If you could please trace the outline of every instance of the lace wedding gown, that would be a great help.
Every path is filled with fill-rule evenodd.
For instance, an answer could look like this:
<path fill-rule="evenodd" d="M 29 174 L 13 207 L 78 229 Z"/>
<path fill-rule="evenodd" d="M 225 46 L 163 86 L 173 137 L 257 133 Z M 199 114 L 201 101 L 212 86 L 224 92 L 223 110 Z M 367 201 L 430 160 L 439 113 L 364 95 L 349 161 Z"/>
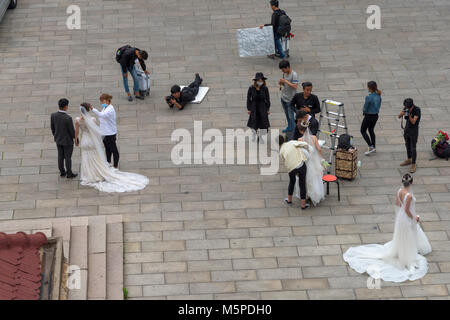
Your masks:
<path fill-rule="evenodd" d="M 417 222 L 406 214 L 405 209 L 405 204 L 408 192 L 402 202 L 397 193 L 401 206 L 396 206 L 396 214 L 394 232 L 392 240 L 383 245 L 376 244 L 372 244 L 349 248 L 343 255 L 344 260 L 349 264 L 351 268 L 360 273 L 366 272 L 375 279 L 381 279 L 385 281 L 400 282 L 408 280 L 416 280 L 421 278 L 427 273 L 428 267 L 426 258 L 422 256 L 431 252 L 431 246 L 426 236 Z M 410 205 L 410 211 L 415 218 L 415 198 L 411 193 L 412 197 Z"/>
<path fill-rule="evenodd" d="M 310 147 L 311 152 L 309 157 L 306 163 L 307 167 L 306 182 L 307 198 L 310 198 L 315 207 L 319 202 L 325 198 L 325 191 L 322 179 L 323 175 L 324 168 L 321 163 L 322 159 L 312 139 L 309 129 L 307 129 L 304 135 L 302 140 L 308 143 Z M 295 192 L 295 196 L 300 199 L 300 191 L 298 187 L 298 177 L 296 177 Z"/>
<path fill-rule="evenodd" d="M 145 176 L 133 173 L 122 172 L 112 167 L 107 163 L 101 135 L 98 125 L 95 122 L 95 118 L 90 117 L 85 110 L 82 118 L 75 118 L 79 125 L 80 131 L 81 165 L 81 185 L 93 187 L 102 192 L 127 192 L 140 190 L 145 188 L 149 184 L 149 179 Z"/>

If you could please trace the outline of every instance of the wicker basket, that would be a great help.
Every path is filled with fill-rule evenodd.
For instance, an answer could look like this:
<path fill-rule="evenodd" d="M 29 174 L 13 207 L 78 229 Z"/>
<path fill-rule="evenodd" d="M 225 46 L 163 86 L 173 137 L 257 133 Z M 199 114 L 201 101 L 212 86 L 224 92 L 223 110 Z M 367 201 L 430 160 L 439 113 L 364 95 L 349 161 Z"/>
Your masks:
<path fill-rule="evenodd" d="M 336 177 L 346 179 L 350 179 L 350 180 L 355 178 L 357 174 L 357 149 L 351 149 L 347 151 L 340 149 L 336 150 Z"/>

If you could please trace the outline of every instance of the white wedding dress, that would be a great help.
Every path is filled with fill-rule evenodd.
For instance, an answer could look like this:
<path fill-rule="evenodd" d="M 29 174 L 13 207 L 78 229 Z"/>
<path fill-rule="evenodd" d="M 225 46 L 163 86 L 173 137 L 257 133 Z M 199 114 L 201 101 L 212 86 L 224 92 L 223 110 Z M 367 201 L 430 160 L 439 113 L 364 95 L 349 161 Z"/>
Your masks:
<path fill-rule="evenodd" d="M 408 280 L 414 281 L 421 278 L 427 273 L 428 267 L 426 258 L 422 256 L 431 252 L 431 246 L 426 236 L 415 219 L 411 219 L 405 211 L 405 204 L 408 192 L 402 202 L 397 193 L 401 206 L 396 206 L 396 214 L 394 232 L 392 240 L 383 245 L 376 244 L 372 244 L 349 248 L 343 255 L 344 260 L 349 264 L 351 268 L 360 273 L 366 272 L 375 279 L 381 279 L 385 281 L 400 282 Z M 415 218 L 415 198 L 411 193 L 412 197 L 410 205 L 410 211 Z"/>
<path fill-rule="evenodd" d="M 309 149 L 311 150 L 310 155 L 306 163 L 307 169 L 306 178 L 306 182 L 307 198 L 310 198 L 314 206 L 315 206 L 321 201 L 325 198 L 325 191 L 322 178 L 323 176 L 324 168 L 321 163 L 322 159 L 312 139 L 311 134 L 309 128 L 308 128 L 302 138 L 303 141 L 307 143 L 310 147 Z M 295 196 L 300 199 L 300 191 L 298 187 L 298 176 L 296 177 L 295 192 Z"/>
<path fill-rule="evenodd" d="M 149 179 L 145 176 L 133 173 L 122 172 L 110 166 L 107 162 L 102 140 L 102 136 L 94 118 L 89 116 L 85 109 L 81 108 L 83 116 L 75 119 L 79 123 L 80 133 L 81 163 L 80 181 L 81 185 L 93 187 L 102 192 L 127 192 L 140 190 L 145 188 L 149 184 Z"/>

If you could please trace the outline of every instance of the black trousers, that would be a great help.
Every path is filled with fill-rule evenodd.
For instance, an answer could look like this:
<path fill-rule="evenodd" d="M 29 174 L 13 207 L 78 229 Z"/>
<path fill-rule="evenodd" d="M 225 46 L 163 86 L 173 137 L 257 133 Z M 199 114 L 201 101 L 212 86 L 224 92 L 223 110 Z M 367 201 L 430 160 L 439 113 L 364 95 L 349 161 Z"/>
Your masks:
<path fill-rule="evenodd" d="M 119 152 L 116 143 L 116 135 L 111 135 L 109 136 L 105 136 L 103 140 L 104 146 L 105 146 L 106 156 L 108 163 L 111 163 L 111 157 L 113 154 L 114 162 L 114 167 L 117 167 L 119 162 Z"/>
<path fill-rule="evenodd" d="M 407 152 L 408 159 L 412 159 L 412 163 L 415 164 L 417 156 L 416 147 L 418 139 L 418 135 L 407 135 L 405 132 L 404 136 L 405 144 Z"/>
<path fill-rule="evenodd" d="M 191 92 L 193 93 L 194 97 L 198 94 L 199 88 L 202 82 L 202 78 L 201 80 L 200 76 L 196 75 L 194 82 L 190 83 L 188 87 L 192 89 Z"/>
<path fill-rule="evenodd" d="M 374 128 L 377 122 L 378 118 L 378 114 L 365 114 L 362 122 L 360 131 L 364 139 L 370 148 L 371 146 L 375 148 L 376 138 Z M 369 130 L 370 138 L 366 131 Z"/>
<path fill-rule="evenodd" d="M 73 145 L 57 145 L 58 155 L 58 165 L 61 175 L 65 174 L 72 175 L 72 164 L 71 159 L 73 151 Z M 64 165 L 64 161 L 65 163 L 65 168 Z"/>
<path fill-rule="evenodd" d="M 297 174 L 299 177 L 299 184 L 300 196 L 302 200 L 306 200 L 306 179 L 307 167 L 305 162 L 300 168 L 295 169 L 290 172 L 289 171 L 289 176 L 290 182 L 289 180 L 288 195 L 291 196 L 293 195 Z"/>

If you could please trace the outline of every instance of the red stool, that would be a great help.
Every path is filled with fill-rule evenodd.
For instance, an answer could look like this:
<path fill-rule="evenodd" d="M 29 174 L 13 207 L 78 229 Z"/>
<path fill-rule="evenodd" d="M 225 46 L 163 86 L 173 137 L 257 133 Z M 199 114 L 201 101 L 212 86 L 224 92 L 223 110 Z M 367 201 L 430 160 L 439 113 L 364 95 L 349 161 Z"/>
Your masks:
<path fill-rule="evenodd" d="M 324 175 L 322 179 L 323 181 L 323 183 L 327 183 L 327 196 L 329 193 L 329 183 L 331 182 L 335 182 L 337 184 L 338 190 L 338 201 L 340 201 L 340 189 L 338 179 L 335 175 L 333 175 L 327 174 L 329 175 Z"/>

